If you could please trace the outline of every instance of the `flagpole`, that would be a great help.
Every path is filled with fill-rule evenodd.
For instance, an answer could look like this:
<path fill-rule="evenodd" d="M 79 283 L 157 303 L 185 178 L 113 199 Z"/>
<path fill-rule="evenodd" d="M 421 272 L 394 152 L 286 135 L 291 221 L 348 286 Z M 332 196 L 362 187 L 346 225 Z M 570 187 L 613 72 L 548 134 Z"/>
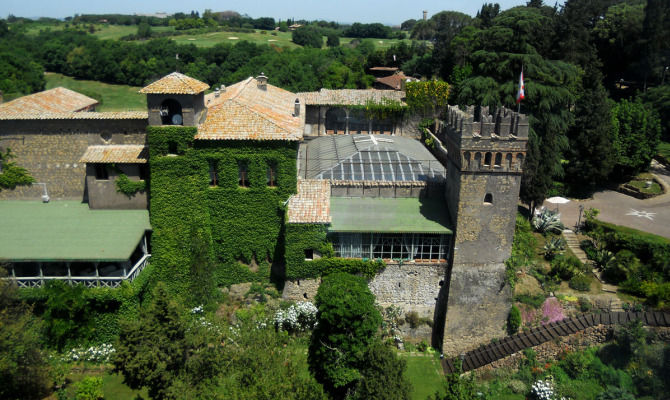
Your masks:
<path fill-rule="evenodd" d="M 518 104 L 517 113 L 520 113 L 520 106 L 521 102 L 520 100 L 516 103 Z M 523 65 L 522 63 L 521 75 L 523 76 Z"/>

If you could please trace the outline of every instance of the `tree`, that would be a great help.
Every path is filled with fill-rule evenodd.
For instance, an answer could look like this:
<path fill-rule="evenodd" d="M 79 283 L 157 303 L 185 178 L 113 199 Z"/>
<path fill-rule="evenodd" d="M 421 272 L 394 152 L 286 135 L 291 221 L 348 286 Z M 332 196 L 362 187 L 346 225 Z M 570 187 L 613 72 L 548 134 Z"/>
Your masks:
<path fill-rule="evenodd" d="M 343 398 L 349 389 L 353 389 L 361 377 L 361 369 L 365 364 L 365 355 L 375 338 L 382 321 L 381 316 L 375 305 L 374 295 L 370 292 L 365 279 L 345 273 L 334 273 L 324 277 L 316 295 L 317 316 L 318 324 L 312 335 L 310 342 L 308 359 L 310 370 L 317 380 L 324 385 L 324 389 L 329 392 L 336 398 Z"/>
<path fill-rule="evenodd" d="M 10 280 L 0 279 L 0 398 L 7 399 L 42 399 L 48 394 L 50 383 L 48 362 L 41 349 L 40 329 L 42 324 L 33 316 L 31 308 L 19 301 L 16 285 Z M 0 277 L 4 277 L 7 273 L 0 267 Z"/>
<path fill-rule="evenodd" d="M 327 38 L 327 46 L 330 47 L 338 47 L 340 44 L 339 36 L 337 34 L 331 33 Z"/>
<path fill-rule="evenodd" d="M 575 105 L 575 111 L 576 121 L 567 134 L 570 144 L 569 150 L 565 153 L 568 160 L 566 168 L 566 180 L 575 183 L 579 187 L 593 188 L 598 184 L 602 184 L 608 177 L 614 166 L 615 157 L 613 149 L 611 107 L 605 90 L 602 84 L 602 75 L 595 65 L 589 64 L 582 80 L 582 89 Z"/>
<path fill-rule="evenodd" d="M 365 355 L 365 364 L 360 370 L 361 378 L 356 388 L 354 399 L 406 400 L 410 398 L 411 385 L 404 376 L 406 368 L 406 361 L 398 358 L 392 349 L 378 341 L 369 347 Z"/>
<path fill-rule="evenodd" d="M 85 295 L 86 288 L 81 284 L 73 286 L 61 281 L 48 281 L 45 286 L 45 293 L 46 297 L 45 310 L 42 316 L 45 324 L 45 331 L 48 341 L 59 350 L 89 339 L 93 332 L 92 306 Z"/>
<path fill-rule="evenodd" d="M 648 168 L 653 157 L 656 153 L 660 137 L 660 122 L 654 111 L 649 109 L 639 99 L 635 101 L 622 100 L 613 107 L 614 145 L 616 156 L 616 162 L 612 177 L 632 176 Z"/>
<path fill-rule="evenodd" d="M 137 33 L 137 37 L 141 39 L 145 39 L 151 37 L 152 31 L 151 26 L 146 22 L 141 22 L 138 26 Z"/>
<path fill-rule="evenodd" d="M 404 31 L 411 31 L 417 22 L 415 19 L 409 19 L 401 23 L 400 29 Z"/>
<path fill-rule="evenodd" d="M 187 329 L 180 316 L 183 311 L 179 305 L 172 299 L 163 283 L 159 282 L 153 292 L 153 302 L 147 310 L 136 320 L 121 322 L 121 329 L 114 360 L 114 371 L 123 374 L 125 384 L 134 389 L 147 388 L 149 395 L 153 398 L 168 398 L 169 387 L 174 384 L 186 363 L 188 351 L 186 340 Z"/>
<path fill-rule="evenodd" d="M 438 119 L 448 104 L 447 102 L 449 94 L 449 84 L 440 80 L 433 80 L 429 81 L 407 82 L 406 87 L 406 102 L 412 108 L 428 114 L 434 119 L 434 133 L 437 133 L 439 123 Z"/>
<path fill-rule="evenodd" d="M 26 169 L 17 165 L 13 162 L 9 161 L 13 158 L 13 156 L 9 147 L 4 153 L 0 150 L 0 192 L 4 189 L 14 189 L 16 186 L 33 184 L 36 181 L 31 177 Z"/>
<path fill-rule="evenodd" d="M 309 26 L 299 28 L 293 31 L 292 36 L 292 41 L 297 44 L 307 47 L 320 48 L 323 46 L 323 39 L 318 29 Z"/>

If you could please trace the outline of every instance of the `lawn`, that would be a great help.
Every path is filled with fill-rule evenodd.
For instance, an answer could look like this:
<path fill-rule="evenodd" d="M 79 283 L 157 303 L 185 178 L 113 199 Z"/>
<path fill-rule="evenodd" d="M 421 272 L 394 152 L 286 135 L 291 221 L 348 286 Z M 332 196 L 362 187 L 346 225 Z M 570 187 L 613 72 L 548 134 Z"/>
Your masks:
<path fill-rule="evenodd" d="M 417 400 L 424 400 L 430 396 L 434 395 L 438 391 L 444 394 L 444 385 L 445 381 L 439 359 L 433 356 L 419 355 L 409 355 L 406 353 L 399 353 L 400 356 L 407 361 L 407 368 L 405 376 L 412 383 L 412 399 Z"/>
<path fill-rule="evenodd" d="M 291 41 L 292 36 L 290 32 L 274 32 L 278 35 L 274 35 L 269 31 L 258 30 L 253 33 L 233 32 L 210 32 L 201 34 L 172 36 L 171 39 L 180 44 L 193 44 L 199 47 L 211 47 L 219 43 L 235 43 L 241 41 L 248 41 L 257 44 L 275 45 L 281 47 L 286 47 L 293 48 L 302 47 L 295 44 Z"/>
<path fill-rule="evenodd" d="M 46 73 L 46 88 L 49 89 L 61 86 L 81 93 L 96 99 L 101 103 L 96 109 L 98 111 L 126 111 L 133 110 L 146 111 L 146 96 L 138 93 L 139 87 L 135 87 L 123 85 L 108 84 L 96 81 L 79 80 L 57 73 Z"/>
<path fill-rule="evenodd" d="M 148 398 L 147 390 L 145 389 L 139 391 L 133 390 L 123 383 L 123 377 L 118 374 L 114 374 L 109 371 L 92 371 L 88 370 L 83 372 L 74 372 L 68 375 L 68 379 L 70 382 L 67 387 L 68 398 L 74 398 L 75 396 L 77 383 L 87 376 L 100 376 L 103 380 L 103 391 L 105 400 L 125 400 L 134 399 L 138 397 L 146 399 Z M 46 399 L 50 400 L 58 398 L 55 393 Z"/>

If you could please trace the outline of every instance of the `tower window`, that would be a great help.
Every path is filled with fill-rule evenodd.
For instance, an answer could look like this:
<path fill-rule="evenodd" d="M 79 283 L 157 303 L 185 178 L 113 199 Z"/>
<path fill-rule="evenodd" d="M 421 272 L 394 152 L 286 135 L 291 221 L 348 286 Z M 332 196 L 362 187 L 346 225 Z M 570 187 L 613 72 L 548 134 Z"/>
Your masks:
<path fill-rule="evenodd" d="M 244 187 L 248 187 L 249 185 L 248 174 L 248 166 L 246 161 L 239 161 L 238 164 L 238 182 L 239 186 Z"/>
<path fill-rule="evenodd" d="M 216 160 L 209 160 L 209 174 L 210 180 L 209 185 L 212 186 L 218 186 L 218 161 Z"/>
<path fill-rule="evenodd" d="M 506 158 L 507 168 L 511 169 L 512 167 L 513 161 L 513 157 L 511 153 L 508 153 L 506 156 Z"/>
<path fill-rule="evenodd" d="M 276 179 L 276 174 L 277 170 L 276 165 L 275 163 L 271 163 L 268 165 L 266 178 L 267 182 L 267 185 L 271 187 L 275 187 L 277 186 Z"/>
<path fill-rule="evenodd" d="M 493 199 L 493 197 L 491 193 L 487 193 L 485 196 L 484 200 L 484 204 L 487 205 L 492 205 Z"/>
<path fill-rule="evenodd" d="M 108 180 L 109 178 L 108 170 L 107 169 L 107 165 L 103 164 L 95 164 L 95 176 L 97 180 Z"/>
<path fill-rule="evenodd" d="M 502 154 L 500 153 L 496 153 L 495 160 L 495 166 L 497 167 L 501 167 L 502 165 Z"/>
<path fill-rule="evenodd" d="M 491 165 L 491 161 L 492 155 L 490 152 L 487 152 L 485 155 L 484 166 L 489 166 Z"/>

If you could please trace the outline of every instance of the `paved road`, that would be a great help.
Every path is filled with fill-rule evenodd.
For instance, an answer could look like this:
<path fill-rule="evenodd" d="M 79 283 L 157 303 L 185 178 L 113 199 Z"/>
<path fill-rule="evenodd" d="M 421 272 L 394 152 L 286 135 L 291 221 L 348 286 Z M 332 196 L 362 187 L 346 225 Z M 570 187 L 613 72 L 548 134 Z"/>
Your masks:
<path fill-rule="evenodd" d="M 600 210 L 599 219 L 604 221 L 637 229 L 670 238 L 670 172 L 661 165 L 653 161 L 651 172 L 660 178 L 666 185 L 666 194 L 649 199 L 642 200 L 613 191 L 607 190 L 594 193 L 593 198 L 585 200 L 573 200 L 569 203 L 558 205 L 562 221 L 566 227 L 574 229 L 578 219 L 579 211 L 579 205 L 583 205 L 585 210 L 589 208 L 596 208 Z M 545 202 L 544 206 L 551 209 L 556 209 L 557 205 Z"/>

